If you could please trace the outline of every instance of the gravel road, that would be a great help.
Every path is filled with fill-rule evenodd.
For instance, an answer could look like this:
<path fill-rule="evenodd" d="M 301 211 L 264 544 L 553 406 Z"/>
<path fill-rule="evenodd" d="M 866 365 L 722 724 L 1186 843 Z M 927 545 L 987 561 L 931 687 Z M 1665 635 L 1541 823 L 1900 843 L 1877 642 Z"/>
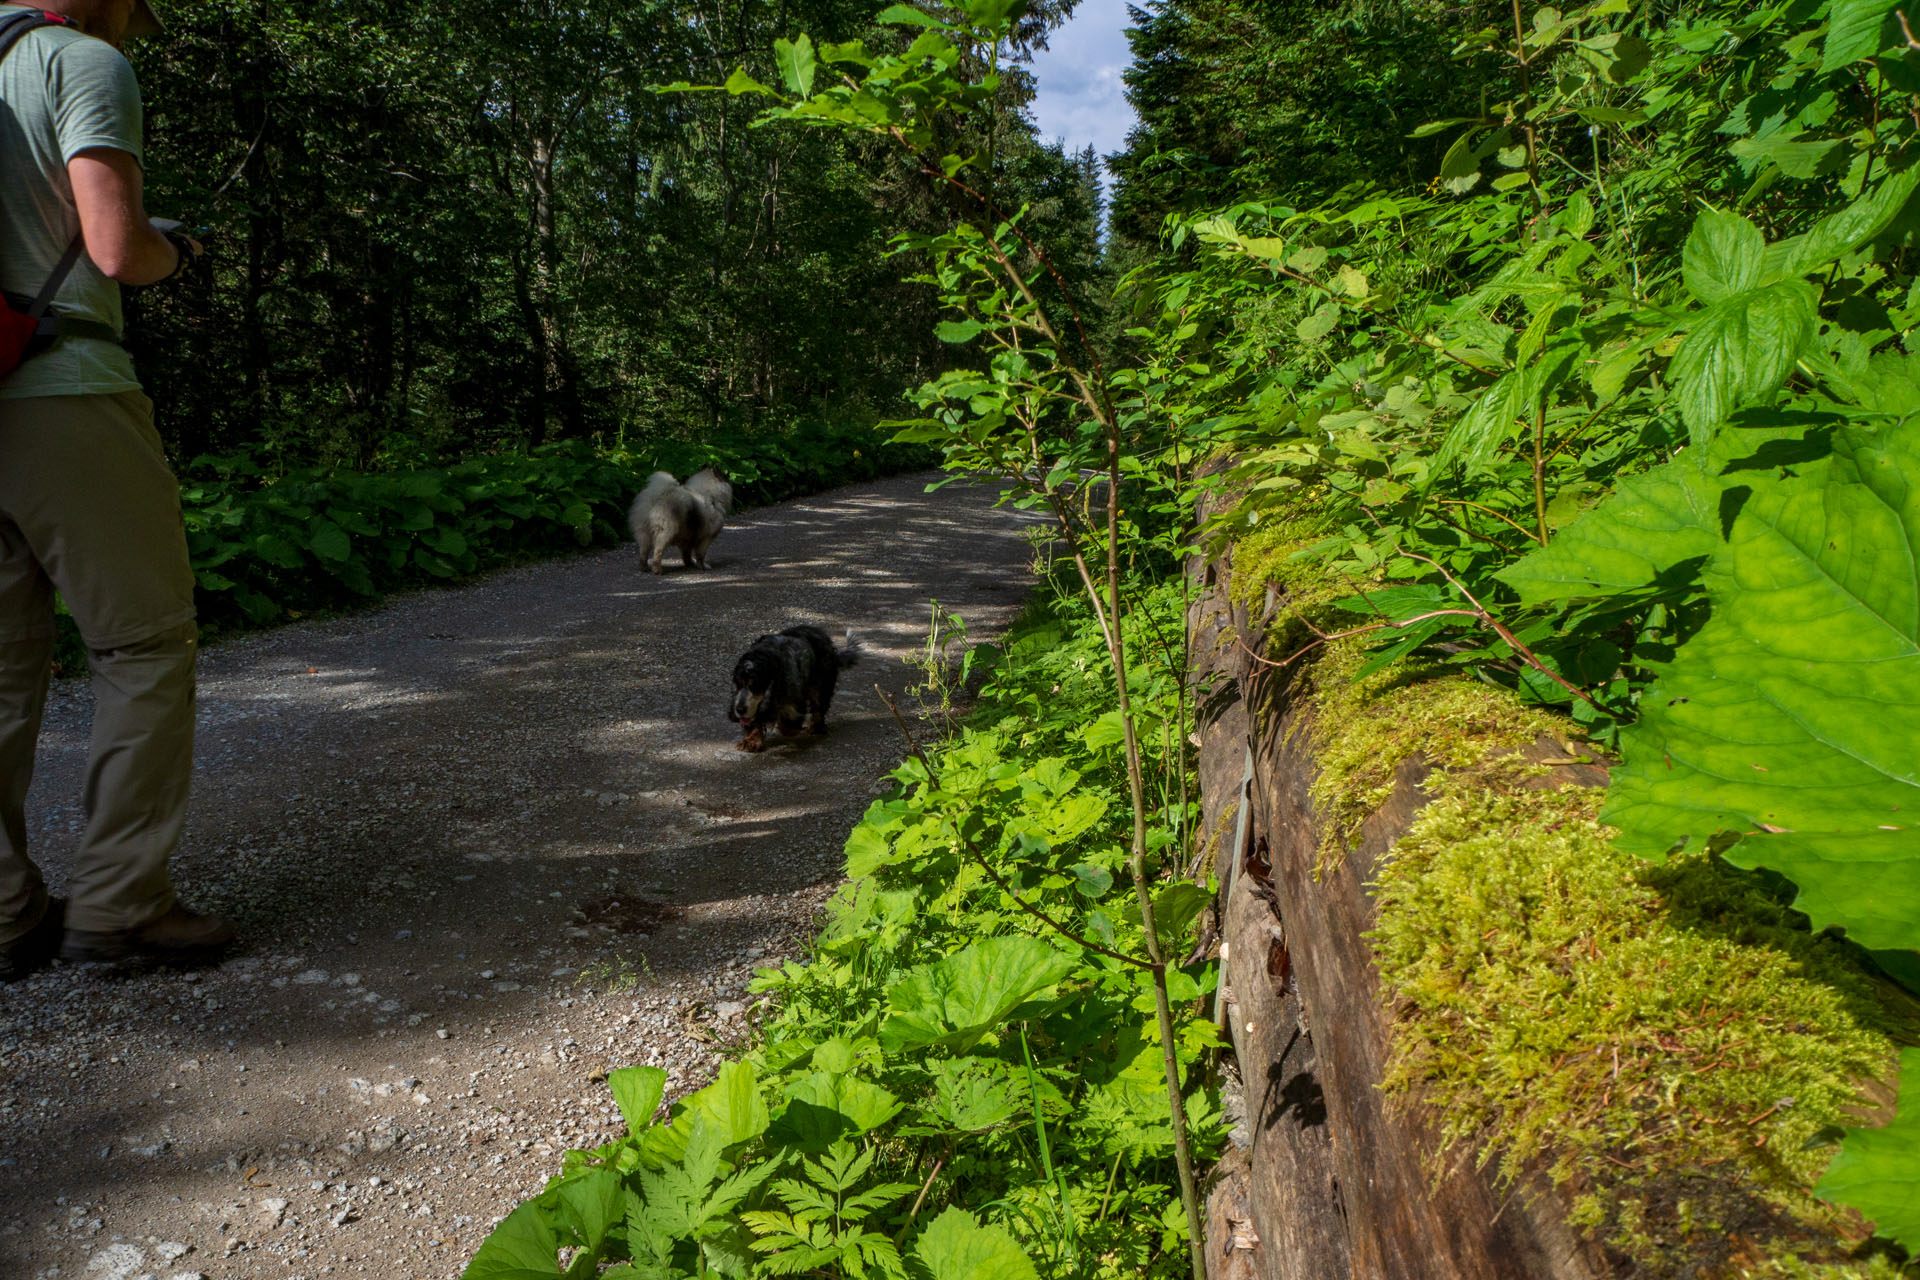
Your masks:
<path fill-rule="evenodd" d="M 755 1015 L 744 989 L 754 968 L 803 953 L 822 902 L 839 878 L 841 844 L 902 748 L 872 683 L 900 690 L 913 674 L 900 661 L 924 637 L 930 597 L 962 614 L 977 640 L 1012 620 L 1032 579 L 1019 516 L 992 506 L 993 490 L 953 485 L 928 496 L 918 475 L 750 512 L 720 535 L 709 571 L 643 575 L 630 547 L 504 572 L 473 585 L 407 597 L 375 613 L 292 626 L 218 647 L 203 655 L 197 793 L 175 874 L 189 903 L 233 916 L 246 944 L 216 971 L 107 979 L 63 966 L 0 990 L 0 1278 L 94 1280 L 456 1276 L 491 1224 L 557 1169 L 560 1150 L 606 1142 L 619 1126 L 601 1080 L 608 1068 L 640 1063 L 670 1070 L 670 1096 L 698 1086 Z M 830 735 L 742 755 L 723 713 L 733 661 L 756 635 L 803 621 L 857 632 L 870 656 L 844 678 Z M 31 801 L 37 855 L 59 887 L 75 841 L 90 702 L 84 682 L 55 687 Z"/>

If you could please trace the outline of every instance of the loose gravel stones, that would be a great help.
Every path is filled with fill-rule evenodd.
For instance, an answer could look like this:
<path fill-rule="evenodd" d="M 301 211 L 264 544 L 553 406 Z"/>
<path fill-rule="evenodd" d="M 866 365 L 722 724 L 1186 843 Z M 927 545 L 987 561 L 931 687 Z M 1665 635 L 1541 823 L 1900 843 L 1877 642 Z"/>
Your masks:
<path fill-rule="evenodd" d="M 630 547 L 508 571 L 467 587 L 406 597 L 383 610 L 241 638 L 204 654 L 195 804 L 174 870 L 189 903 L 234 916 L 246 946 L 214 971 L 116 976 L 61 966 L 0 991 L 0 1276 L 7 1280 L 451 1279 L 494 1223 L 557 1169 L 560 1151 L 605 1142 L 621 1129 L 603 1075 L 630 1063 L 666 1068 L 671 1097 L 699 1085 L 766 1011 L 748 988 L 755 970 L 803 954 L 850 830 L 902 748 L 872 683 L 901 691 L 933 598 L 961 613 L 977 641 L 1012 619 L 1031 581 L 1020 516 L 994 507 L 992 490 L 952 486 L 925 496 L 926 476 L 899 478 L 751 513 L 720 536 L 709 572 L 640 573 Z M 831 735 L 740 754 L 723 712 L 733 660 L 757 635 L 802 621 L 857 633 L 871 656 L 844 678 Z M 32 846 L 58 892 L 74 849 L 90 702 L 84 682 L 64 681 L 53 691 L 31 802 Z"/>

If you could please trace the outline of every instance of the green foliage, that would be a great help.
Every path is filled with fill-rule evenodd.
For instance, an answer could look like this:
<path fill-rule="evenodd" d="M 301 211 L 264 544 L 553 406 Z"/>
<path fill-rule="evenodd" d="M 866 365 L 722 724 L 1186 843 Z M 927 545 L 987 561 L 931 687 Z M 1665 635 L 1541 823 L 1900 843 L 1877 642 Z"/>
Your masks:
<path fill-rule="evenodd" d="M 1696 847 L 1722 831 L 1743 833 L 1728 860 L 1778 870 L 1802 887 L 1796 903 L 1818 929 L 1835 923 L 1868 948 L 1907 948 L 1920 938 L 1920 903 L 1903 868 L 1920 853 L 1913 816 L 1920 808 L 1920 781 L 1911 747 L 1920 728 L 1920 422 L 1876 432 L 1844 427 L 1833 435 L 1835 456 L 1825 473 L 1756 482 L 1704 572 L 1713 615 L 1648 691 L 1605 817 L 1622 828 L 1621 847 L 1655 858 L 1689 838 Z"/>
<path fill-rule="evenodd" d="M 801 23 L 828 43 L 878 37 L 871 0 L 816 0 L 717 9 L 680 0 L 538 0 L 453 14 L 416 0 L 287 5 L 257 0 L 208 0 L 170 16 L 166 36 L 129 45 L 147 104 L 146 203 L 201 229 L 210 253 L 187 279 L 128 296 L 135 361 L 156 398 L 161 434 L 178 457 L 250 449 L 279 466 L 370 469 L 418 446 L 433 462 L 576 439 L 642 444 L 654 435 L 754 430 L 822 413 L 894 413 L 901 392 L 940 358 L 920 297 L 899 285 L 897 267 L 870 250 L 889 228 L 938 217 L 911 167 L 889 162 L 858 138 L 750 130 L 753 102 L 656 94 L 661 83 L 726 76 L 741 49 L 753 76 L 775 84 L 802 73 L 808 42 L 783 40 Z M 991 110 L 1002 188 L 1052 205 L 1051 237 L 1091 244 L 1097 213 L 1076 161 L 1038 140 L 1020 111 L 1032 85 L 1018 76 L 1003 82 Z M 1020 38 L 1030 41 L 1059 19 L 1058 7 L 1043 4 Z"/>
<path fill-rule="evenodd" d="M 1881 1233 L 1902 1240 L 1920 1238 L 1920 1216 L 1916 1212 L 1916 1170 L 1920 1170 L 1920 1135 L 1916 1135 L 1916 1115 L 1913 1091 L 1903 1091 L 1898 1115 L 1890 1124 L 1877 1128 L 1855 1128 L 1846 1130 L 1846 1142 L 1829 1167 L 1819 1187 L 1820 1195 L 1857 1208 L 1875 1221 Z M 1920 1079 L 1920 1050 L 1909 1048 L 1901 1053 L 1900 1069 L 1903 1080 Z"/>
<path fill-rule="evenodd" d="M 1186 451 L 1232 454 L 1210 539 L 1242 539 L 1284 584 L 1310 584 L 1266 639 L 1275 660 L 1292 663 L 1334 632 L 1361 636 L 1366 653 L 1336 674 L 1463 672 L 1509 691 L 1519 705 L 1566 713 L 1602 747 L 1624 751 L 1607 811 L 1628 850 L 1659 857 L 1678 844 L 1790 877 L 1809 922 L 1876 949 L 1920 949 L 1910 878 L 1919 649 L 1910 493 L 1920 472 L 1908 422 L 1920 409 L 1920 365 L 1909 336 L 1920 315 L 1920 167 L 1912 163 L 1920 57 L 1884 0 L 1666 6 L 1330 6 L 1319 25 L 1286 25 L 1287 6 L 1170 4 L 1143 20 L 1134 87 L 1151 90 L 1119 208 L 1170 210 L 1160 258 L 1129 277 L 1131 367 L 1110 385 L 1176 423 Z M 1297 137 L 1352 133 L 1356 105 L 1412 102 L 1421 113 L 1370 135 L 1380 148 L 1336 165 L 1275 149 L 1300 182 L 1230 149 L 1265 123 L 1265 104 L 1301 123 Z M 1291 90 L 1239 106 L 1221 87 L 1296 68 L 1341 24 L 1342 38 L 1399 30 L 1345 99 L 1319 102 Z M 1365 785 L 1323 800 L 1344 817 L 1366 810 Z M 1209 166 L 1163 148 L 1181 136 L 1213 147 Z M 1456 84 L 1440 83 L 1439 44 L 1452 48 Z M 1254 32 L 1253 56 L 1224 53 Z M 1194 209 L 1180 184 L 1217 206 Z"/>
<path fill-rule="evenodd" d="M 729 476 L 739 502 L 765 502 L 926 464 L 926 454 L 887 443 L 883 435 L 860 427 L 811 424 L 790 435 L 722 436 L 700 443 L 664 443 L 642 453 L 566 444 L 533 451 L 480 456 L 450 467 L 383 472 L 298 472 L 262 483 L 257 468 L 242 456 L 201 460 L 181 489 L 201 619 L 215 628 L 256 625 L 313 610 L 351 606 L 397 589 L 463 577 L 492 567 L 624 539 L 628 503 L 654 469 L 668 469 L 683 477 L 703 465 L 717 465 Z"/>
<path fill-rule="evenodd" d="M 987 674 L 976 708 L 956 738 L 930 751 L 938 777 L 910 759 L 848 839 L 848 873 L 812 959 L 757 976 L 778 1007 L 753 1051 L 650 1125 L 664 1077 L 646 1068 L 613 1072 L 608 1080 L 630 1131 L 604 1148 L 569 1153 L 547 1189 L 501 1222 L 468 1267 L 469 1280 L 565 1276 L 643 1277 L 808 1275 L 949 1280 L 1186 1275 L 1187 1255 L 1150 986 L 1138 970 L 1077 946 L 1040 925 L 963 852 L 963 831 L 1024 903 L 1111 949 L 1139 952 L 1142 926 L 1112 885 L 1129 836 L 1122 751 L 1085 727 L 1115 696 L 1103 638 L 1083 600 L 1056 596 L 974 663 Z M 1219 1109 L 1199 1065 L 1217 1041 L 1202 998 L 1216 980 L 1211 963 L 1171 974 L 1179 1001 L 1177 1041 L 1196 1141 L 1210 1151 L 1223 1139 Z M 1159 651 L 1155 631 L 1179 625 L 1176 587 L 1143 584 L 1126 636 L 1142 715 L 1173 717 L 1181 675 Z M 1175 752 L 1149 757 L 1167 804 L 1153 815 L 1157 844 L 1187 823 L 1170 775 L 1186 766 Z M 1163 893 L 1170 942 L 1191 936 L 1193 912 Z"/>

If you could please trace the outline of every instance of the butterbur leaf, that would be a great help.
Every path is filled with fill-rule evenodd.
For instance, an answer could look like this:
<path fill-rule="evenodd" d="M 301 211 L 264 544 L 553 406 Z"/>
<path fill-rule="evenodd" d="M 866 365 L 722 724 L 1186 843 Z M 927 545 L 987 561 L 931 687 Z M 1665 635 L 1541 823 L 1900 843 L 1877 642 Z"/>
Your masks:
<path fill-rule="evenodd" d="M 663 1069 L 648 1067 L 625 1067 L 608 1072 L 607 1085 L 632 1135 L 637 1136 L 649 1125 L 663 1098 L 667 1075 Z"/>
<path fill-rule="evenodd" d="M 1802 280 L 1787 280 L 1725 298 L 1702 312 L 1670 362 L 1669 373 L 1683 418 L 1695 445 L 1701 445 L 1734 410 L 1767 401 L 1778 391 L 1813 332 L 1816 315 L 1816 292 Z"/>
<path fill-rule="evenodd" d="M 851 1134 L 864 1133 L 894 1118 L 903 1106 L 887 1089 L 851 1075 L 817 1070 L 789 1085 L 785 1110 L 769 1129 L 771 1139 L 809 1151 L 825 1151 L 830 1144 Z"/>
<path fill-rule="evenodd" d="M 1640 37 L 1627 33 L 1621 33 L 1615 40 L 1611 48 L 1612 58 L 1606 69 L 1607 77 L 1616 84 L 1624 84 L 1630 81 L 1650 64 L 1653 53 L 1652 45 Z"/>
<path fill-rule="evenodd" d="M 552 1211 L 543 1203 L 544 1198 L 537 1198 L 519 1206 L 489 1234 L 463 1272 L 463 1280 L 553 1280 L 561 1275 L 557 1258 L 559 1243 Z"/>
<path fill-rule="evenodd" d="M 1874 1222 L 1876 1234 L 1895 1240 L 1910 1251 L 1920 1245 L 1920 1091 L 1912 1086 L 1920 1077 L 1920 1049 L 1906 1047 L 1901 1054 L 1900 1072 L 1902 1084 L 1896 1117 L 1885 1127 L 1846 1129 L 1844 1142 L 1814 1192 L 1821 1198 L 1852 1207 Z"/>
<path fill-rule="evenodd" d="M 795 42 L 777 38 L 774 42 L 775 61 L 786 87 L 797 96 L 805 98 L 811 94 L 816 68 L 815 51 L 810 37 L 803 32 Z"/>
<path fill-rule="evenodd" d="M 310 544 L 315 554 L 325 559 L 336 561 L 344 561 L 351 555 L 352 547 L 350 536 L 335 523 L 322 517 L 314 517 L 309 526 Z"/>
<path fill-rule="evenodd" d="M 1710 305 L 1758 286 L 1766 244 L 1761 231 L 1750 221 L 1735 214 L 1709 210 L 1697 218 L 1683 249 L 1682 274 L 1687 287 L 1701 303 Z"/>
<path fill-rule="evenodd" d="M 1882 35 L 1889 16 L 1901 0 L 1833 0 L 1829 13 L 1828 30 L 1820 68 L 1821 74 L 1829 73 L 1875 54 L 1883 47 Z"/>
<path fill-rule="evenodd" d="M 1083 863 L 1070 867 L 1070 874 L 1074 875 L 1076 892 L 1091 900 L 1097 900 L 1104 895 L 1112 888 L 1113 880 L 1111 872 L 1101 867 Z"/>
<path fill-rule="evenodd" d="M 1163 888 L 1154 895 L 1154 910 L 1156 931 L 1165 943 L 1171 944 L 1183 938 L 1190 926 L 1213 900 L 1213 894 L 1201 886 L 1190 883 L 1177 883 Z"/>
<path fill-rule="evenodd" d="M 695 1116 L 696 1127 L 700 1119 L 708 1120 L 712 1132 L 722 1146 L 731 1146 L 755 1137 L 767 1129 L 769 1122 L 768 1111 L 759 1093 L 756 1074 L 750 1063 L 728 1062 L 721 1065 L 716 1082 L 685 1099 L 688 1111 Z"/>
<path fill-rule="evenodd" d="M 1890 822 L 1885 830 L 1801 833 L 1793 832 L 1751 834 L 1726 853 L 1727 862 L 1749 869 L 1763 866 L 1791 879 L 1799 890 L 1792 906 L 1807 915 L 1814 931 L 1836 924 L 1845 926 L 1849 936 L 1874 947 L 1899 938 L 1898 947 L 1911 946 L 1919 913 L 1911 895 L 1885 892 L 1886 887 L 1911 878 L 1920 836 L 1920 825 L 1911 820 Z"/>
<path fill-rule="evenodd" d="M 1089 749 L 1096 750 L 1117 745 L 1123 742 L 1125 736 L 1123 719 L 1117 709 L 1103 713 L 1088 724 L 1082 736 Z"/>
<path fill-rule="evenodd" d="M 1796 881 L 1815 925 L 1842 924 L 1852 939 L 1869 948 L 1907 948 L 1920 926 L 1920 760 L 1920 520 L 1920 425 L 1918 421 L 1876 435 L 1840 430 L 1826 474 L 1756 482 L 1704 577 L 1712 603 L 1711 618 L 1642 698 L 1642 719 L 1625 737 L 1626 763 L 1614 772 L 1603 819 L 1619 828 L 1622 849 L 1656 859 L 1681 843 L 1701 844 L 1721 832 L 1743 833 L 1726 857 L 1738 866 L 1770 866 Z"/>
<path fill-rule="evenodd" d="M 1035 1266 L 1009 1234 L 997 1225 L 981 1225 L 972 1214 L 952 1205 L 930 1223 L 913 1247 L 913 1257 L 924 1267 L 931 1280 L 1038 1280 Z"/>
<path fill-rule="evenodd" d="M 1494 574 L 1529 604 L 1611 594 L 1645 588 L 1685 561 L 1710 557 L 1722 544 L 1719 520 L 1720 486 L 1704 473 L 1695 456 L 1687 455 L 1619 483 L 1612 495 L 1561 531 L 1549 544 Z"/>
<path fill-rule="evenodd" d="M 880 1030 L 881 1043 L 891 1052 L 911 1045 L 946 1044 L 967 1047 L 998 1026 L 1021 1004 L 1057 984 L 1076 969 L 1076 959 L 1040 938 L 1002 937 L 983 941 L 933 964 L 915 968 L 887 991 L 891 1012 Z"/>
<path fill-rule="evenodd" d="M 1320 270 L 1325 266 L 1328 256 L 1328 250 L 1323 246 L 1308 246 L 1297 250 L 1287 257 L 1284 264 L 1288 269 L 1304 274 L 1311 274 Z"/>
<path fill-rule="evenodd" d="M 629 1195 L 623 1177 L 612 1168 L 598 1167 L 562 1181 L 550 1189 L 549 1195 L 558 1202 L 558 1207 L 566 1223 L 578 1235 L 580 1243 L 589 1251 L 597 1254 L 611 1227 L 623 1220 L 628 1212 Z"/>

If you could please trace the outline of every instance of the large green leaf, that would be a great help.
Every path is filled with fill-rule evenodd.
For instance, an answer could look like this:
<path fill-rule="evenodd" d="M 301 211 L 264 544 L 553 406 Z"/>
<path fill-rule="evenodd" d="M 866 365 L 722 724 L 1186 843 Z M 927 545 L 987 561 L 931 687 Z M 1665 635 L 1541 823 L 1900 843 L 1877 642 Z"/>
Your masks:
<path fill-rule="evenodd" d="M 310 523 L 309 544 L 317 555 L 330 560 L 345 561 L 351 553 L 352 547 L 350 536 L 336 524 L 324 517 L 315 516 Z"/>
<path fill-rule="evenodd" d="M 897 1116 L 903 1104 L 885 1088 L 851 1075 L 816 1071 L 793 1082 L 788 1089 L 786 1107 L 768 1131 L 771 1140 L 812 1152 L 822 1151 L 841 1138 L 870 1130 Z"/>
<path fill-rule="evenodd" d="M 1712 555 L 1722 543 L 1718 513 L 1720 486 L 1705 472 L 1692 452 L 1621 483 L 1607 500 L 1578 518 L 1549 544 L 1496 574 L 1530 604 L 1629 591 L 1647 586 L 1682 562 Z"/>
<path fill-rule="evenodd" d="M 598 1167 L 559 1182 L 550 1189 L 549 1197 L 557 1202 L 564 1220 L 578 1234 L 581 1245 L 597 1254 L 610 1229 L 626 1217 L 632 1195 L 621 1175 L 612 1168 Z"/>
<path fill-rule="evenodd" d="M 1078 961 L 1043 940 L 1029 937 L 1003 937 L 986 940 L 933 964 L 914 969 L 888 990 L 891 1013 L 879 1032 L 882 1043 L 890 1052 L 912 1045 L 937 1044 L 969 1045 L 1002 1023 L 1023 1002 L 1049 988 L 1073 972 Z"/>
<path fill-rule="evenodd" d="M 1763 280 L 1769 282 L 1808 274 L 1823 268 L 1889 230 L 1909 204 L 1920 181 L 1920 167 L 1912 167 L 1893 174 L 1844 209 L 1822 218 L 1807 233 L 1768 244 L 1763 261 Z"/>
<path fill-rule="evenodd" d="M 1685 284 L 1700 302 L 1711 305 L 1759 285 L 1766 239 L 1757 226 L 1739 215 L 1709 210 L 1697 218 L 1683 249 L 1683 276 Z"/>
<path fill-rule="evenodd" d="M 1825 74 L 1877 53 L 1882 47 L 1882 32 L 1889 16 L 1901 0 L 1833 0 L 1830 10 L 1828 30 L 1820 71 Z"/>
<path fill-rule="evenodd" d="M 1805 281 L 1787 280 L 1727 297 L 1702 312 L 1670 363 L 1669 376 L 1675 388 L 1681 414 L 1696 445 L 1703 444 L 1732 411 L 1769 400 L 1781 386 L 1814 329 L 1817 294 Z"/>
<path fill-rule="evenodd" d="M 684 1100 L 689 1113 L 710 1122 L 722 1145 L 731 1146 L 757 1136 L 769 1126 L 768 1110 L 760 1095 L 756 1073 L 750 1063 L 728 1062 L 721 1065 L 715 1082 Z"/>
<path fill-rule="evenodd" d="M 1920 1087 L 1920 1049 L 1908 1048 L 1902 1051 L 1900 1101 L 1895 1119 L 1885 1127 L 1848 1129 L 1845 1141 L 1814 1192 L 1822 1198 L 1853 1207 L 1875 1223 L 1876 1234 L 1896 1240 L 1910 1250 L 1920 1245 Z"/>
<path fill-rule="evenodd" d="M 1035 1266 L 1009 1234 L 998 1225 L 981 1225 L 971 1213 L 951 1205 L 928 1226 L 914 1246 L 913 1255 L 934 1280 L 1036 1280 Z"/>
<path fill-rule="evenodd" d="M 664 1095 L 667 1073 L 662 1069 L 650 1067 L 627 1067 L 608 1072 L 607 1084 L 623 1117 L 627 1122 L 630 1134 L 636 1136 L 647 1128 Z"/>
<path fill-rule="evenodd" d="M 559 1244 L 552 1212 L 540 1197 L 519 1206 L 489 1234 L 463 1273 L 463 1280 L 553 1280 L 561 1274 L 557 1256 Z"/>
<path fill-rule="evenodd" d="M 787 89 L 801 97 L 811 95 L 816 69 L 816 57 L 811 37 L 803 33 L 793 42 L 778 37 L 774 42 L 775 61 Z"/>
<path fill-rule="evenodd" d="M 1773 867 L 1796 881 L 1817 927 L 1836 922 L 1870 949 L 1920 946 L 1920 830 L 1920 642 L 1920 422 L 1875 434 L 1838 432 L 1828 473 L 1757 484 L 1705 574 L 1713 616 L 1642 699 L 1642 720 L 1626 737 L 1626 765 L 1615 772 L 1603 818 L 1621 829 L 1621 847 L 1657 859 L 1679 844 L 1734 831 L 1743 837 L 1727 856 L 1738 865 Z"/>

